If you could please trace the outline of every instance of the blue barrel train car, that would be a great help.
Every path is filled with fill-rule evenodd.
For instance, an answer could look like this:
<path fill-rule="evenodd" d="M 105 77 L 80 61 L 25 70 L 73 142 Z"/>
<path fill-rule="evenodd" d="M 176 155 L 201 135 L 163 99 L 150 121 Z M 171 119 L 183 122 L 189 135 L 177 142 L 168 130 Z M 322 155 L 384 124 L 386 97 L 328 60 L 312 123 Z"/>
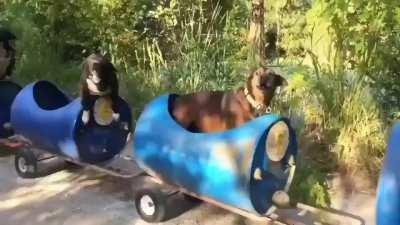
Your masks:
<path fill-rule="evenodd" d="M 294 132 L 290 125 L 288 120 L 276 115 L 267 115 L 259 117 L 239 127 L 224 132 L 204 133 L 193 133 L 180 126 L 171 116 L 169 107 L 176 95 L 165 95 L 157 98 L 148 104 L 137 122 L 134 134 L 134 155 L 139 165 L 147 172 L 163 180 L 183 188 L 189 192 L 194 193 L 198 196 L 209 198 L 225 205 L 264 216 L 272 205 L 272 196 L 278 191 L 287 189 L 291 178 L 290 173 L 294 167 L 294 158 L 297 152 L 297 145 Z"/>
<path fill-rule="evenodd" d="M 114 122 L 107 126 L 101 126 L 94 122 L 84 125 L 81 119 L 82 109 L 80 98 L 72 100 L 68 97 L 53 84 L 46 81 L 39 81 L 28 85 L 22 89 L 16 97 L 11 108 L 11 124 L 15 132 L 30 140 L 35 147 L 57 155 L 62 155 L 77 160 L 89 163 L 93 163 L 102 162 L 113 158 L 116 154 L 120 153 L 126 144 L 127 137 L 131 130 L 131 112 L 127 103 L 120 98 L 117 103 L 120 116 L 119 122 Z"/>
<path fill-rule="evenodd" d="M 10 81 L 7 81 L 3 80 L 5 81 L 0 81 L 0 139 L 3 138 L 7 138 L 13 135 L 13 130 L 11 129 L 10 122 L 10 116 L 11 106 L 15 98 L 21 89 L 21 87 L 15 83 Z"/>
<path fill-rule="evenodd" d="M 377 225 L 389 225 L 400 224 L 400 168 L 399 164 L 400 160 L 400 123 L 395 125 L 392 131 L 391 137 L 388 144 L 387 151 L 382 171 L 380 177 L 378 186 L 377 197 L 377 207 L 376 211 L 377 219 Z"/>

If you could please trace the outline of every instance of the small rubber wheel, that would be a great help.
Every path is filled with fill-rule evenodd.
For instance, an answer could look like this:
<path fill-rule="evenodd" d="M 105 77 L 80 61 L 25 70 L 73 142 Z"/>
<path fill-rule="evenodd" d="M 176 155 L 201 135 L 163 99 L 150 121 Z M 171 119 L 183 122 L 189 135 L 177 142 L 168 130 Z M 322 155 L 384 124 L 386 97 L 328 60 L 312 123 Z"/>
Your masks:
<path fill-rule="evenodd" d="M 160 222 L 164 220 L 166 216 L 166 196 L 158 189 L 143 189 L 136 193 L 135 202 L 136 209 L 141 218 L 145 221 L 151 223 L 155 223 Z"/>
<path fill-rule="evenodd" d="M 36 156 L 31 150 L 27 149 L 22 149 L 18 151 L 17 150 L 15 157 L 15 168 L 18 175 L 19 176 L 23 178 L 35 178 L 39 176 L 38 169 L 37 157 Z"/>

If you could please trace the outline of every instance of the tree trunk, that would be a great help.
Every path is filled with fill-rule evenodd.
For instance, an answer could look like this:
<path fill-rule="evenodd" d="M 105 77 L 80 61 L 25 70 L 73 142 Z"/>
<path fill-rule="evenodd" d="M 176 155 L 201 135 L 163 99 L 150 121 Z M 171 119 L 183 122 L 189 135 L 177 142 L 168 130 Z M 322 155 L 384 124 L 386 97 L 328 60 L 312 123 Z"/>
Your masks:
<path fill-rule="evenodd" d="M 250 18 L 250 24 L 249 33 L 247 38 L 249 47 L 248 60 L 251 65 L 257 67 L 264 64 L 265 57 L 265 53 L 264 46 L 265 48 L 264 31 L 264 0 L 252 0 L 252 6 Z"/>

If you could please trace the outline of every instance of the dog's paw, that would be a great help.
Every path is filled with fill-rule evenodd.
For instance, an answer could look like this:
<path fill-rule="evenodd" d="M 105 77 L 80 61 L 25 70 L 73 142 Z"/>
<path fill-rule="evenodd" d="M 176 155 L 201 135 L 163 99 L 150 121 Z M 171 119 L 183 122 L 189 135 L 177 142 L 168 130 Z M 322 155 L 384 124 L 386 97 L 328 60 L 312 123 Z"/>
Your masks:
<path fill-rule="evenodd" d="M 83 111 L 82 116 L 82 122 L 86 125 L 89 121 L 89 111 Z"/>
<path fill-rule="evenodd" d="M 120 125 L 120 129 L 127 131 L 129 131 L 129 126 L 128 122 L 121 122 Z"/>
<path fill-rule="evenodd" d="M 113 120 L 118 122 L 120 118 L 120 114 L 118 113 L 113 113 L 112 118 L 113 116 Z"/>
<path fill-rule="evenodd" d="M 272 197 L 272 202 L 277 206 L 280 208 L 284 208 L 289 206 L 290 202 L 290 198 L 289 196 L 285 191 L 279 190 L 274 193 Z"/>
<path fill-rule="evenodd" d="M 264 179 L 262 177 L 262 172 L 260 168 L 256 168 L 254 172 L 253 177 L 254 179 L 259 181 Z"/>

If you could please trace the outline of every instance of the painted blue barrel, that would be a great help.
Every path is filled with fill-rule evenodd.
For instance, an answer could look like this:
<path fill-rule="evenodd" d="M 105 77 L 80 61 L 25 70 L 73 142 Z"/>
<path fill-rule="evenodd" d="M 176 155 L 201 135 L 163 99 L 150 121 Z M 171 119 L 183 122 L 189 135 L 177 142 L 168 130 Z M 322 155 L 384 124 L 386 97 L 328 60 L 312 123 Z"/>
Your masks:
<path fill-rule="evenodd" d="M 400 165 L 399 167 L 400 159 L 400 123 L 397 123 L 394 127 L 389 141 L 385 158 L 379 181 L 377 195 L 377 207 L 376 211 L 377 217 L 377 225 L 389 225 L 400 224 Z"/>
<path fill-rule="evenodd" d="M 171 115 L 169 107 L 176 95 L 163 95 L 149 103 L 138 119 L 134 133 L 133 149 L 135 158 L 140 166 L 146 171 L 199 196 L 209 198 L 226 205 L 244 210 L 252 213 L 265 214 L 272 204 L 271 197 L 278 190 L 283 190 L 289 178 L 286 173 L 289 163 L 297 153 L 297 145 L 295 135 L 287 120 L 277 115 L 268 115 L 260 117 L 239 127 L 222 132 L 202 133 L 193 133 L 180 126 Z M 280 121 L 286 123 L 290 129 L 289 144 L 282 160 L 277 162 L 269 161 L 266 151 L 266 137 L 271 127 Z M 262 168 L 263 180 L 255 179 L 253 175 L 256 168 Z"/>
<path fill-rule="evenodd" d="M 8 127 L 4 126 L 10 122 L 10 116 L 11 106 L 15 98 L 21 89 L 21 87 L 17 84 L 11 81 L 0 81 L 0 138 L 7 138 L 13 135 L 13 130 Z"/>
<path fill-rule="evenodd" d="M 35 147 L 39 148 L 54 154 L 59 154 L 77 160 L 90 163 L 102 162 L 111 159 L 116 155 L 121 152 L 126 144 L 127 137 L 131 130 L 131 112 L 127 103 L 120 98 L 117 104 L 117 108 L 120 115 L 120 121 L 111 123 L 109 126 L 101 126 L 94 122 L 90 122 L 84 126 L 81 119 L 82 109 L 80 97 L 74 100 L 69 98 L 52 83 L 45 81 L 39 81 L 28 85 L 22 89 L 13 102 L 11 110 L 11 123 L 15 133 L 22 135 L 31 141 Z"/>

